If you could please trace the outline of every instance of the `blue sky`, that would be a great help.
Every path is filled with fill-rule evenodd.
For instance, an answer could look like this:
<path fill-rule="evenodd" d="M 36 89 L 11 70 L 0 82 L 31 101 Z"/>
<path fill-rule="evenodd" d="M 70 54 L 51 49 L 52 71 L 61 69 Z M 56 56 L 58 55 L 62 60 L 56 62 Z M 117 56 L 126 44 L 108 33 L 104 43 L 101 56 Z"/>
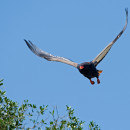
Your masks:
<path fill-rule="evenodd" d="M 0 1 L 0 43 L 1 47 L 0 56 L 1 63 L 0 78 L 4 78 L 4 85 L 8 95 L 11 99 L 20 103 L 25 99 L 29 99 L 30 102 L 39 105 L 49 105 L 50 108 L 57 105 L 60 114 L 63 115 L 66 111 L 66 105 L 72 106 L 75 110 L 75 115 L 84 121 L 88 122 L 93 120 L 100 126 L 102 130 L 121 130 L 129 128 L 130 116 L 130 87 L 129 82 L 130 62 L 129 58 L 130 52 L 130 38 L 128 34 L 129 30 L 129 23 L 125 32 L 112 48 L 111 50 L 105 58 L 97 67 L 99 69 L 104 70 L 100 77 L 101 83 L 100 85 L 96 84 L 92 86 L 87 78 L 83 77 L 74 67 L 61 63 L 47 61 L 34 55 L 27 47 L 23 39 L 30 40 L 40 48 L 52 54 L 68 58 L 78 63 L 80 63 L 93 60 L 97 55 L 108 43 L 112 41 L 121 30 L 125 23 L 125 9 L 127 6 L 130 10 L 130 0 L 108 0 L 110 1 L 102 0 L 95 1 L 81 0 L 41 0 L 37 1 L 31 0 L 24 0 L 20 1 L 16 0 Z"/>

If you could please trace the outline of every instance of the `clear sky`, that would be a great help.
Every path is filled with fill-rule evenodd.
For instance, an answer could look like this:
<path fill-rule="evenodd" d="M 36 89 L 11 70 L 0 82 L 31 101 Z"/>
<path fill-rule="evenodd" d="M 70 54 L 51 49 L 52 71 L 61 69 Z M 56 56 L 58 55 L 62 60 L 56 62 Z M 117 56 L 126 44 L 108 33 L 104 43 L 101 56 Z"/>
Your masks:
<path fill-rule="evenodd" d="M 23 39 L 31 40 L 36 45 L 40 48 L 52 54 L 68 58 L 78 63 L 93 60 L 102 49 L 118 35 L 125 23 L 125 9 L 127 6 L 130 10 L 130 0 L 100 0 L 96 1 L 90 0 L 35 0 L 5 0 L 0 2 L 0 74 L 0 78 L 4 78 L 4 84 L 7 95 L 11 99 L 20 103 L 25 99 L 29 99 L 30 102 L 39 105 L 49 105 L 50 109 L 54 106 L 57 105 L 60 114 L 63 115 L 66 111 L 66 105 L 72 106 L 75 110 L 75 115 L 88 124 L 89 121 L 93 120 L 100 126 L 102 130 L 124 130 L 129 128 L 130 118 L 130 62 L 129 58 L 130 54 L 130 39 L 129 32 L 130 28 L 129 23 L 125 32 L 112 48 L 111 50 L 105 58 L 96 68 L 103 70 L 103 72 L 100 77 L 101 84 L 91 85 L 88 79 L 84 77 L 73 67 L 62 63 L 50 62 L 38 57 L 31 52 L 26 45 Z"/>

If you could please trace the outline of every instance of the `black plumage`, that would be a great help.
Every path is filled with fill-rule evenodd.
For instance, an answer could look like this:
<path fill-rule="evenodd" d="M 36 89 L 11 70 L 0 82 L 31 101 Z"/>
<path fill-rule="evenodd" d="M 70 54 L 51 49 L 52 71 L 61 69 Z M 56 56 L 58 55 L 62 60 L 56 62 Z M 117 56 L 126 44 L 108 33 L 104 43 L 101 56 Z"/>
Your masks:
<path fill-rule="evenodd" d="M 123 33 L 125 30 L 127 26 L 128 22 L 128 9 L 125 9 L 126 13 L 126 22 L 124 27 L 114 40 L 110 43 L 97 55 L 95 59 L 90 62 L 86 62 L 79 64 L 72 61 L 68 59 L 62 57 L 56 56 L 54 56 L 36 47 L 31 41 L 27 41 L 25 40 L 26 43 L 30 50 L 38 56 L 39 56 L 49 61 L 56 61 L 65 63 L 77 68 L 81 74 L 82 74 L 89 79 L 91 84 L 95 84 L 93 83 L 95 82 L 90 79 L 95 77 L 97 78 L 97 82 L 98 84 L 100 83 L 99 76 L 102 71 L 103 70 L 97 70 L 96 67 L 103 59 L 107 54 L 110 50 L 113 45 L 119 38 Z"/>

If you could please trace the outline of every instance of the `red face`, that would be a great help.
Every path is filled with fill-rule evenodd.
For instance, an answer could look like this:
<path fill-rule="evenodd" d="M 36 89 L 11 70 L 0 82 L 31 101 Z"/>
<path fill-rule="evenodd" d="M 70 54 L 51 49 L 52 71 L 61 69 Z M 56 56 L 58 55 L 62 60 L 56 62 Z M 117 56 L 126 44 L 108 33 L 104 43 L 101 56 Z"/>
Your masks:
<path fill-rule="evenodd" d="M 85 67 L 83 66 L 79 66 L 80 69 L 83 69 Z"/>

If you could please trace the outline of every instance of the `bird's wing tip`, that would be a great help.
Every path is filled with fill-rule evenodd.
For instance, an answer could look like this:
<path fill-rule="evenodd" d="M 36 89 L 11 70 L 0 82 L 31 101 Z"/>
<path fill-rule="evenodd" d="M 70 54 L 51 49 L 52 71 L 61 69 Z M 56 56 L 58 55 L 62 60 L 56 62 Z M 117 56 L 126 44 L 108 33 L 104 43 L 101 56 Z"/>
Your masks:
<path fill-rule="evenodd" d="M 27 44 L 27 40 L 25 39 L 24 40 Z"/>
<path fill-rule="evenodd" d="M 29 39 L 28 41 L 24 39 L 24 40 L 28 46 L 29 43 L 33 45 L 33 44 Z"/>
<path fill-rule="evenodd" d="M 126 13 L 128 13 L 128 8 L 125 8 Z"/>
<path fill-rule="evenodd" d="M 128 8 L 125 8 L 126 16 L 128 16 Z"/>

